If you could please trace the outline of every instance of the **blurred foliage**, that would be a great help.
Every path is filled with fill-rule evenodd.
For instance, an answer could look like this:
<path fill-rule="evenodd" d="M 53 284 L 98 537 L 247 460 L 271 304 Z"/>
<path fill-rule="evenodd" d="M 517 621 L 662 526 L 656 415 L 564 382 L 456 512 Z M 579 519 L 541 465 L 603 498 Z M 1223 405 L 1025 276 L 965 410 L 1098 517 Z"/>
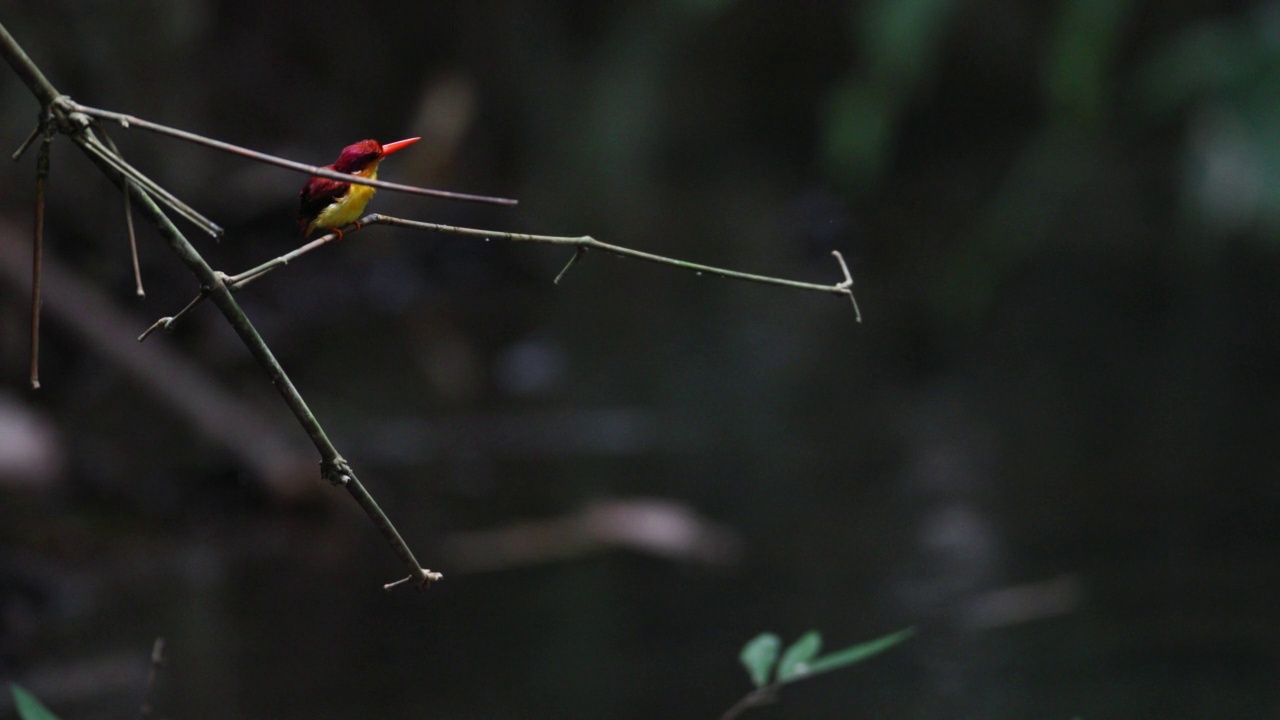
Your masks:
<path fill-rule="evenodd" d="M 856 645 L 818 657 L 823 645 L 821 635 L 815 630 L 805 633 L 779 654 L 781 646 L 780 638 L 774 633 L 762 633 L 746 643 L 740 653 L 739 658 L 757 688 L 773 684 L 782 685 L 852 665 L 870 658 L 903 642 L 915 634 L 915 628 L 907 628 L 864 643 Z"/>
<path fill-rule="evenodd" d="M 922 83 L 935 72 L 950 14 L 959 0 L 870 0 L 850 5 L 849 29 L 860 56 L 854 71 L 835 86 L 826 102 L 824 124 L 826 128 L 825 159 L 830 172 L 839 180 L 854 187 L 865 187 L 880 179 L 894 149 L 895 136 L 903 114 Z"/>
<path fill-rule="evenodd" d="M 1184 119 L 1187 126 L 1183 148 L 1182 189 L 1185 217 L 1217 238 L 1236 233 L 1268 243 L 1273 249 L 1280 246 L 1280 5 L 1271 2 L 1247 6 L 1234 15 L 1204 20 L 1180 29 L 1155 47 L 1136 71 L 1133 86 L 1144 114 L 1158 124 Z"/>
<path fill-rule="evenodd" d="M 1045 90 L 1050 116 L 1059 122 L 1068 121 L 1085 126 L 1104 123 L 1109 120 L 1114 94 L 1115 63 L 1132 2 L 1125 0 L 1098 2 L 1094 0 L 1064 0 L 1059 6 L 1047 47 Z"/>
<path fill-rule="evenodd" d="M 775 700 L 781 687 L 790 683 L 849 666 L 870 658 L 904 641 L 915 633 L 915 628 L 908 628 L 880 638 L 819 657 L 822 646 L 822 637 L 815 629 L 807 632 L 782 651 L 780 638 L 774 633 L 762 633 L 746 643 L 739 654 L 739 660 L 746 669 L 756 688 L 725 714 L 725 718 L 735 717 L 747 708 Z"/>
<path fill-rule="evenodd" d="M 59 720 L 58 716 L 41 703 L 35 696 L 18 685 L 10 683 L 15 708 L 21 720 Z"/>

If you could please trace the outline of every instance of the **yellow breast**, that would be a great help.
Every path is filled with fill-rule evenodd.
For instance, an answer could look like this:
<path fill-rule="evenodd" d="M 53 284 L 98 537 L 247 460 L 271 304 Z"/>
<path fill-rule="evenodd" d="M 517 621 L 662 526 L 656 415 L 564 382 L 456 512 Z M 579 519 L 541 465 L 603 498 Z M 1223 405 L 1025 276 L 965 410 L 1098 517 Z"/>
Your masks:
<path fill-rule="evenodd" d="M 347 192 L 337 201 L 324 208 L 308 226 L 308 234 L 318 229 L 329 229 L 338 228 L 354 222 L 359 219 L 376 191 L 374 187 L 352 183 Z M 370 179 L 377 179 L 377 163 L 369 168 L 353 174 Z"/>

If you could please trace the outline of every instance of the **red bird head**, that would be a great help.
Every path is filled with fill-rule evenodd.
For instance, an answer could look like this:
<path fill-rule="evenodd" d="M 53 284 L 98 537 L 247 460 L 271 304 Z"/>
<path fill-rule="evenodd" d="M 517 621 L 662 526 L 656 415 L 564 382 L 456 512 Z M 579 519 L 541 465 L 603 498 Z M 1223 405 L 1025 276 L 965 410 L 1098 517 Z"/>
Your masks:
<path fill-rule="evenodd" d="M 343 149 L 332 167 L 335 171 L 347 173 L 355 173 L 365 169 L 381 160 L 388 155 L 398 151 L 418 141 L 421 138 L 412 138 L 382 145 L 375 139 L 367 139 L 348 146 Z"/>
<path fill-rule="evenodd" d="M 318 229 L 335 229 L 357 220 L 375 192 L 374 188 L 324 177 L 311 176 L 299 194 L 300 204 L 298 223 L 303 235 L 308 236 Z M 374 179 L 380 161 L 387 156 L 417 142 L 421 138 L 411 138 L 382 145 L 374 139 L 362 140 L 343 149 L 338 158 L 328 169 L 338 172 Z"/>

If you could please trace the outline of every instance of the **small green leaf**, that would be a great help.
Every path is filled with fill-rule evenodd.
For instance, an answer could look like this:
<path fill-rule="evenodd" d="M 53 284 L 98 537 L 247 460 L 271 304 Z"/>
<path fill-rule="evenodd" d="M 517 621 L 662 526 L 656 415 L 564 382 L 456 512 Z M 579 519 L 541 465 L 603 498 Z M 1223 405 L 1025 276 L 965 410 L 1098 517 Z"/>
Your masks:
<path fill-rule="evenodd" d="M 904 641 L 917 632 L 913 626 L 875 640 L 848 648 L 813 660 L 808 663 L 808 671 L 804 674 L 791 679 L 798 679 L 841 668 L 864 660 L 882 652 Z"/>
<path fill-rule="evenodd" d="M 777 682 L 785 683 L 803 676 L 809 673 L 809 661 L 813 659 L 821 649 L 822 642 L 820 634 L 815 630 L 807 633 L 785 650 L 779 663 L 777 673 Z"/>
<path fill-rule="evenodd" d="M 777 635 L 770 633 L 764 633 L 754 638 L 745 645 L 740 653 L 739 658 L 741 662 L 747 670 L 755 686 L 761 687 L 768 683 L 770 674 L 777 659 L 781 643 Z"/>
<path fill-rule="evenodd" d="M 16 709 L 21 720 L 60 720 L 57 716 L 40 702 L 35 696 L 16 684 L 10 685 Z"/>

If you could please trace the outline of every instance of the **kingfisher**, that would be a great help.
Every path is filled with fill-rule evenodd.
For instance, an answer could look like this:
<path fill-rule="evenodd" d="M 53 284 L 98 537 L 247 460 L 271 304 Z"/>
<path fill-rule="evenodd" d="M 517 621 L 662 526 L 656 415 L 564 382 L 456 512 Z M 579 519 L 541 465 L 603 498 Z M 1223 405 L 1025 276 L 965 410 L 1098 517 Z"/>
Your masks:
<path fill-rule="evenodd" d="M 351 183 L 324 177 L 311 176 L 299 195 L 300 203 L 298 225 L 304 239 L 318 230 L 331 230 L 337 232 L 339 241 L 342 236 L 341 227 L 357 221 L 377 190 L 371 186 Z M 421 138 L 415 137 L 382 145 L 375 139 L 367 139 L 345 147 L 335 162 L 324 169 L 376 180 L 378 165 L 385 157 L 418 142 Z"/>

